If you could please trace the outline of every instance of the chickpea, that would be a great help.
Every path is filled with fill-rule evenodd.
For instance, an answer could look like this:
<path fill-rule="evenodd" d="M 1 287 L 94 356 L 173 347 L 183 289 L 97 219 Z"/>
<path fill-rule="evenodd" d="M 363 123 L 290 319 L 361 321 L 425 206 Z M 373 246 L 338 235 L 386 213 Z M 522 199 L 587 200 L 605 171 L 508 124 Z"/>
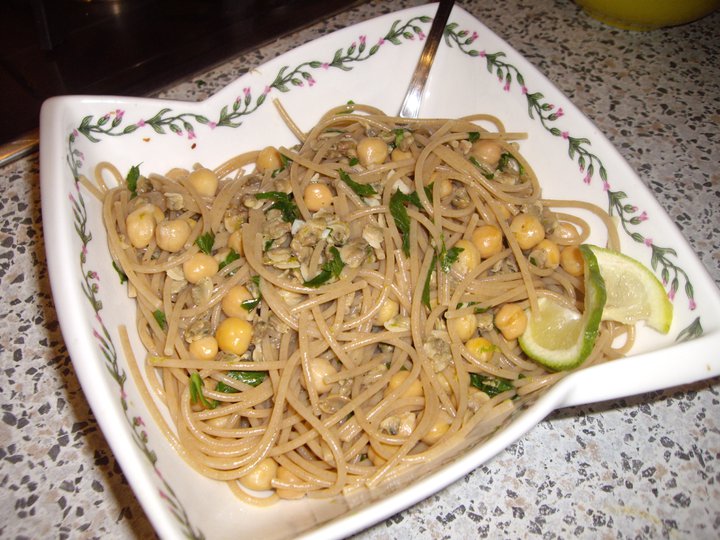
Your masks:
<path fill-rule="evenodd" d="M 253 336 L 253 327 L 247 320 L 234 317 L 229 317 L 222 321 L 219 325 L 216 331 L 215 337 L 218 343 L 219 349 L 225 352 L 240 356 L 245 353 L 248 349 Z"/>
<path fill-rule="evenodd" d="M 471 355 L 477 360 L 481 362 L 486 363 L 491 360 L 496 347 L 487 339 L 483 337 L 474 337 L 466 342 L 465 345 Z"/>
<path fill-rule="evenodd" d="M 428 431 L 423 436 L 421 440 L 428 445 L 432 445 L 438 442 L 447 432 L 450 426 L 450 420 L 447 414 L 442 411 L 438 416 L 438 418 Z"/>
<path fill-rule="evenodd" d="M 439 185 L 439 195 L 442 200 L 452 194 L 453 190 L 453 182 L 448 178 L 441 178 Z"/>
<path fill-rule="evenodd" d="M 243 256 L 244 252 L 243 250 L 242 235 L 242 231 L 238 229 L 229 235 L 227 243 L 228 247 L 237 253 L 238 255 Z"/>
<path fill-rule="evenodd" d="M 573 224 L 566 222 L 560 222 L 553 231 L 553 236 L 557 242 L 565 245 L 579 242 L 580 235 L 577 229 Z"/>
<path fill-rule="evenodd" d="M 530 254 L 530 258 L 535 260 L 536 265 L 542 268 L 554 269 L 557 268 L 560 262 L 560 251 L 556 243 L 548 239 L 543 239 Z"/>
<path fill-rule="evenodd" d="M 126 230 L 128 238 L 135 248 L 143 248 L 147 247 L 154 235 L 157 222 L 163 219 L 164 215 L 158 207 L 152 204 L 144 204 L 129 214 L 126 219 Z"/>
<path fill-rule="evenodd" d="M 501 156 L 503 152 L 503 148 L 496 142 L 488 139 L 482 139 L 472 144 L 470 154 L 479 161 L 494 169 L 497 167 Z"/>
<path fill-rule="evenodd" d="M 448 329 L 458 337 L 461 341 L 465 342 L 473 336 L 477 327 L 477 320 L 474 313 L 470 313 L 462 316 L 448 319 L 447 324 Z"/>
<path fill-rule="evenodd" d="M 204 197 L 210 197 L 214 196 L 217 190 L 219 182 L 217 175 L 212 171 L 203 167 L 199 167 L 191 172 L 188 178 L 189 183 L 194 187 L 198 194 Z"/>
<path fill-rule="evenodd" d="M 215 258 L 202 252 L 197 252 L 189 259 L 183 263 L 183 271 L 186 280 L 192 284 L 196 284 L 206 277 L 212 277 L 218 272 L 219 264 Z"/>
<path fill-rule="evenodd" d="M 513 303 L 507 303 L 502 306 L 495 315 L 494 322 L 495 326 L 503 335 L 508 340 L 512 340 L 517 338 L 524 333 L 527 325 L 527 316 L 524 310 L 519 304 Z"/>
<path fill-rule="evenodd" d="M 333 384 L 329 384 L 324 381 L 325 377 L 336 374 L 336 369 L 327 358 L 318 357 L 320 358 L 315 358 L 310 361 L 310 375 L 311 381 L 319 395 L 327 392 L 332 388 Z"/>
<path fill-rule="evenodd" d="M 480 255 L 474 244 L 465 239 L 461 239 L 456 242 L 455 247 L 462 249 L 453 265 L 454 269 L 463 276 L 475 269 L 480 264 Z"/>
<path fill-rule="evenodd" d="M 360 140 L 357 145 L 357 153 L 360 163 L 365 167 L 372 165 L 383 164 L 388 156 L 388 146 L 382 139 L 375 137 L 367 137 Z"/>
<path fill-rule="evenodd" d="M 402 369 L 391 377 L 385 390 L 385 394 L 386 396 L 404 382 L 410 374 L 410 372 Z M 415 379 L 410 385 L 401 397 L 405 398 L 410 397 L 417 397 L 425 395 L 422 385 L 419 379 Z"/>
<path fill-rule="evenodd" d="M 518 243 L 523 250 L 531 249 L 540 243 L 545 237 L 545 231 L 543 226 L 538 217 L 528 214 L 519 214 L 513 218 L 510 227 L 511 231 L 514 235 Z"/>
<path fill-rule="evenodd" d="M 407 151 L 400 150 L 399 148 L 394 148 L 391 154 L 391 161 L 395 162 L 407 160 L 412 158 L 413 156 L 411 152 Z"/>
<path fill-rule="evenodd" d="M 581 277 L 584 273 L 584 260 L 580 251 L 579 246 L 573 245 L 564 247 L 560 254 L 560 266 L 569 274 L 576 277 Z"/>
<path fill-rule="evenodd" d="M 176 220 L 164 220 L 158 223 L 155 232 L 157 246 L 166 251 L 174 253 L 180 251 L 184 246 L 191 232 L 190 224 L 185 220 L 180 219 Z"/>
<path fill-rule="evenodd" d="M 276 473 L 276 479 L 286 484 L 294 485 L 300 485 L 302 482 L 300 478 L 285 467 L 279 466 Z M 306 493 L 304 490 L 284 488 L 276 488 L 277 495 L 285 499 L 299 499 L 304 497 Z"/>
<path fill-rule="evenodd" d="M 477 249 L 481 258 L 486 259 L 491 257 L 503 250 L 503 234 L 500 228 L 495 225 L 487 224 L 479 227 L 472 232 L 471 239 L 473 244 Z"/>
<path fill-rule="evenodd" d="M 211 360 L 215 358 L 219 350 L 218 343 L 215 337 L 211 336 L 205 336 L 190 343 L 189 347 L 189 351 L 191 355 L 200 360 Z"/>
<path fill-rule="evenodd" d="M 380 326 L 384 326 L 384 324 L 394 317 L 399 314 L 399 304 L 394 300 L 388 297 L 383 303 L 377 313 L 373 322 L 374 325 Z"/>
<path fill-rule="evenodd" d="M 311 183 L 305 188 L 304 195 L 304 201 L 309 211 L 315 212 L 332 204 L 333 194 L 328 185 L 321 183 Z"/>
<path fill-rule="evenodd" d="M 262 460 L 246 474 L 239 479 L 239 482 L 248 489 L 260 491 L 272 489 L 272 482 L 277 476 L 279 467 L 277 463 L 274 459 L 267 457 Z"/>
<path fill-rule="evenodd" d="M 259 172 L 273 171 L 282 167 L 282 160 L 280 154 L 276 148 L 272 146 L 267 146 L 260 151 L 256 159 L 256 167 Z"/>
<path fill-rule="evenodd" d="M 224 314 L 229 317 L 246 318 L 248 311 L 241 305 L 245 302 L 254 298 L 248 289 L 242 285 L 236 285 L 229 289 L 227 293 L 223 297 L 221 303 L 221 307 Z"/>

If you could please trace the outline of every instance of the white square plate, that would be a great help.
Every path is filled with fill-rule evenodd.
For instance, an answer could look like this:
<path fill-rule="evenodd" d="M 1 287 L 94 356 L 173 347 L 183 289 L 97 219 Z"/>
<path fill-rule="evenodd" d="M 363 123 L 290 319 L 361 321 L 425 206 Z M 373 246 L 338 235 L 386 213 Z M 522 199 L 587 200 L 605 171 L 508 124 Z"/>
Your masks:
<path fill-rule="evenodd" d="M 145 171 L 160 171 L 197 162 L 213 165 L 246 150 L 295 142 L 270 102 L 277 97 L 302 129 L 310 128 L 327 108 L 349 101 L 371 104 L 393 114 L 398 109 L 437 6 L 427 5 L 390 14 L 338 31 L 281 56 L 242 77 L 202 103 L 101 96 L 60 97 L 46 101 L 41 114 L 41 173 L 43 218 L 51 282 L 63 334 L 81 384 L 108 441 L 152 523 L 163 538 L 237 538 L 342 537 L 366 527 L 426 497 L 459 478 L 514 442 L 555 408 L 624 396 L 712 377 L 720 373 L 720 294 L 698 259 L 639 178 L 597 129 L 538 71 L 476 19 L 456 6 L 430 77 L 421 112 L 425 117 L 453 117 L 485 111 L 500 117 L 510 131 L 526 131 L 530 136 L 521 148 L 541 180 L 545 197 L 587 200 L 610 210 L 618 221 L 624 252 L 651 266 L 667 287 L 675 307 L 674 323 L 667 337 L 641 327 L 631 357 L 573 373 L 487 442 L 464 449 L 447 462 L 402 483 L 372 493 L 362 501 L 346 499 L 287 501 L 269 508 L 248 507 L 237 501 L 224 484 L 199 476 L 173 450 L 153 423 L 120 350 L 117 328 L 121 324 L 134 329 L 134 306 L 112 268 L 98 202 L 76 181 L 80 174 L 90 177 L 98 161 L 109 160 L 123 170 L 141 162 Z M 133 336 L 137 356 L 145 357 L 138 340 Z"/>

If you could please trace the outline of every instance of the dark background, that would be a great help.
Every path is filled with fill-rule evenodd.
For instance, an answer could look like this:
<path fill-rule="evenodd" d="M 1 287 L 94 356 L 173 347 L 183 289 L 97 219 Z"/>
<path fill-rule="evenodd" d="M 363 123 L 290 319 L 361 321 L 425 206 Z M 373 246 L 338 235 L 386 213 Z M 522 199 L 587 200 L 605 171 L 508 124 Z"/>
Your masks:
<path fill-rule="evenodd" d="M 45 99 L 54 95 L 75 94 L 147 95 L 187 76 L 302 27 L 322 19 L 359 2 L 355 0 L 0 0 L 0 145 L 38 127 L 39 108 Z"/>

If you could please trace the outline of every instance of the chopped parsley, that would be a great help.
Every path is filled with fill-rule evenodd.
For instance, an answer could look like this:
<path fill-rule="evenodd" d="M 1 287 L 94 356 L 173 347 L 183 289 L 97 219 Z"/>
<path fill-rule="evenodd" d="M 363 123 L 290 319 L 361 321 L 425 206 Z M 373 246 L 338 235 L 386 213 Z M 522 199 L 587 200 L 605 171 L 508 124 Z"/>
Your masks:
<path fill-rule="evenodd" d="M 440 250 L 438 254 L 438 258 L 440 262 L 441 269 L 446 273 L 450 271 L 452 264 L 457 261 L 459 255 L 464 249 L 456 246 L 449 249 L 449 251 L 446 247 L 444 237 L 441 237 L 441 245 Z"/>
<path fill-rule="evenodd" d="M 480 138 L 480 133 L 478 132 L 469 132 L 468 135 L 468 141 L 472 143 L 477 142 Z"/>
<path fill-rule="evenodd" d="M 158 309 L 153 312 L 153 316 L 160 328 L 164 330 L 167 328 L 167 322 L 165 313 L 159 309 Z"/>
<path fill-rule="evenodd" d="M 232 249 L 230 251 L 223 261 L 222 260 L 219 264 L 218 270 L 222 270 L 224 267 L 229 265 L 240 258 L 240 255 Z"/>
<path fill-rule="evenodd" d="M 195 243 L 203 253 L 211 255 L 214 242 L 214 235 L 210 230 L 208 232 L 200 236 L 196 239 Z"/>
<path fill-rule="evenodd" d="M 284 221 L 291 223 L 300 217 L 300 213 L 298 208 L 294 201 L 292 195 L 283 192 L 273 191 L 258 193 L 254 196 L 261 200 L 270 200 L 274 202 L 270 207 L 270 209 L 277 209 L 281 211 Z"/>
<path fill-rule="evenodd" d="M 500 157 L 498 164 L 498 170 L 503 171 L 506 169 L 511 162 L 515 163 L 519 175 L 524 175 L 524 169 L 518 160 L 511 154 L 507 152 L 503 152 Z"/>
<path fill-rule="evenodd" d="M 264 381 L 268 374 L 266 371 L 230 371 L 226 373 L 226 376 L 243 383 L 255 387 L 259 385 Z M 216 391 L 227 393 L 238 393 L 237 389 L 221 381 L 216 384 Z"/>
<path fill-rule="evenodd" d="M 471 163 L 477 167 L 486 179 L 491 180 L 494 178 L 493 172 L 485 165 L 479 162 L 474 156 L 470 156 L 468 159 Z"/>
<path fill-rule="evenodd" d="M 128 189 L 131 193 L 131 198 L 136 197 L 137 195 L 137 183 L 140 176 L 140 164 L 131 167 L 126 177 L 126 184 Z"/>
<path fill-rule="evenodd" d="M 362 184 L 355 181 L 351 178 L 349 174 L 342 169 L 338 169 L 339 179 L 344 183 L 354 192 L 360 197 L 369 197 L 373 195 L 377 194 L 377 192 L 371 185 L 367 184 Z"/>
<path fill-rule="evenodd" d="M 339 278 L 345 265 L 341 258 L 338 249 L 334 246 L 330 246 L 330 252 L 333 257 L 323 264 L 320 272 L 313 278 L 304 282 L 304 286 L 316 288 L 327 282 L 332 278 Z"/>
<path fill-rule="evenodd" d="M 431 283 L 432 275 L 435 270 L 437 260 L 437 256 L 438 255 L 434 254 L 426 276 L 424 285 L 421 297 L 421 303 L 425 306 L 430 310 L 431 309 L 430 292 L 430 287 Z"/>
<path fill-rule="evenodd" d="M 470 381 L 471 385 L 490 396 L 493 397 L 504 392 L 514 389 L 514 386 L 509 379 L 491 377 L 475 373 L 470 373 Z"/>
<path fill-rule="evenodd" d="M 190 377 L 190 396 L 192 404 L 201 403 L 205 408 L 213 409 L 217 407 L 218 403 L 216 400 L 208 400 L 205 396 L 203 392 L 204 387 L 202 379 L 198 373 L 193 373 Z"/>
<path fill-rule="evenodd" d="M 112 265 L 113 267 L 117 273 L 120 279 L 120 283 L 123 284 L 128 281 L 128 277 L 127 276 L 120 266 L 114 261 L 113 260 Z"/>

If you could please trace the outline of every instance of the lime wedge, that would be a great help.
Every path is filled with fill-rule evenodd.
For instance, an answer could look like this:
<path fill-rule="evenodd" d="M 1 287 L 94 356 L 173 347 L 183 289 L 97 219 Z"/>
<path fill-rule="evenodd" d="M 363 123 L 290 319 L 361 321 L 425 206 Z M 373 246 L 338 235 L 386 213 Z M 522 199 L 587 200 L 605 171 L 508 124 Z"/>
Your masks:
<path fill-rule="evenodd" d="M 644 265 L 632 258 L 617 252 L 595 246 L 589 245 L 590 249 L 595 256 L 607 291 L 607 299 L 604 307 L 602 319 L 629 324 L 645 321 L 647 325 L 663 333 L 669 332 L 673 314 L 673 307 L 663 286 L 654 274 Z"/>
<path fill-rule="evenodd" d="M 548 297 L 539 297 L 538 302 L 538 309 L 536 313 L 528 312 L 528 323 L 525 331 L 518 339 L 519 345 L 526 355 L 540 364 L 552 370 L 558 371 L 571 369 L 581 364 L 591 353 L 597 337 L 606 299 L 605 285 L 594 253 L 588 246 L 582 245 L 580 249 L 585 263 L 585 296 L 583 314 Z"/>

